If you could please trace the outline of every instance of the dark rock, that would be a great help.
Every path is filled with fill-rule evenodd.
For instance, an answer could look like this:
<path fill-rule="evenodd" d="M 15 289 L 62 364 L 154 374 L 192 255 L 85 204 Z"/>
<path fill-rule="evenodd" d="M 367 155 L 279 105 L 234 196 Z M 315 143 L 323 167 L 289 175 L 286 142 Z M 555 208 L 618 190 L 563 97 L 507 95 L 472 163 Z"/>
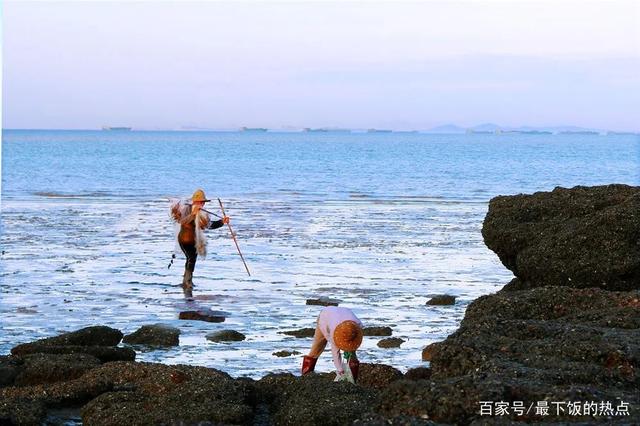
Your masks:
<path fill-rule="evenodd" d="M 31 425 L 35 426 L 42 425 L 46 415 L 46 408 L 44 404 L 36 401 L 22 400 L 17 400 L 4 398 L 0 398 L 0 425 Z"/>
<path fill-rule="evenodd" d="M 226 321 L 224 316 L 212 314 L 208 312 L 204 311 L 184 311 L 179 313 L 179 320 L 195 320 L 209 322 L 218 323 Z"/>
<path fill-rule="evenodd" d="M 430 420 L 403 415 L 400 415 L 392 417 L 387 417 L 374 413 L 368 413 L 363 416 L 352 423 L 352 426 L 387 426 L 391 425 L 396 426 L 427 426 L 438 425 Z"/>
<path fill-rule="evenodd" d="M 310 305 L 329 306 L 338 306 L 340 302 L 340 300 L 323 297 L 319 297 L 321 298 L 313 299 L 307 299 L 306 301 L 306 305 Z"/>
<path fill-rule="evenodd" d="M 287 357 L 295 355 L 300 355 L 301 353 L 297 351 L 280 350 L 282 351 L 275 352 L 271 355 L 273 355 L 277 357 Z"/>
<path fill-rule="evenodd" d="M 22 402 L 33 402 L 37 404 L 41 404 L 47 408 L 79 406 L 89 401 L 99 395 L 112 389 L 112 384 L 101 380 L 94 380 L 87 377 L 101 366 L 89 371 L 79 378 L 72 380 L 52 383 L 48 383 L 26 386 L 16 386 L 0 388 L 0 401 L 10 404 L 19 404 Z"/>
<path fill-rule="evenodd" d="M 11 356 L 0 356 L 0 387 L 9 386 L 13 384 L 16 378 L 23 368 L 23 362 L 21 359 Z"/>
<path fill-rule="evenodd" d="M 404 377 L 398 369 L 388 365 L 382 364 L 360 363 L 359 374 L 357 384 L 366 388 L 379 389 L 387 387 L 391 383 Z"/>
<path fill-rule="evenodd" d="M 161 324 L 156 324 L 154 325 L 144 325 L 136 331 L 134 333 L 124 336 L 123 341 L 124 343 L 131 344 L 155 346 L 178 346 L 180 330 L 177 328 Z"/>
<path fill-rule="evenodd" d="M 313 337 L 315 333 L 315 328 L 301 328 L 303 329 L 288 331 L 284 331 L 278 333 L 296 337 L 297 338 L 302 338 Z"/>
<path fill-rule="evenodd" d="M 431 356 L 431 379 L 408 386 L 404 381 L 394 383 L 384 390 L 380 411 L 385 416 L 403 415 L 426 416 L 435 421 L 466 423 L 478 418 L 478 401 L 612 401 L 625 401 L 636 407 L 640 407 L 640 398 L 637 390 L 640 386 L 640 291 L 626 292 L 610 292 L 595 288 L 543 287 L 519 292 L 504 292 L 479 298 L 469 306 L 459 330 L 437 345 Z M 633 414 L 625 419 L 633 423 L 640 421 L 640 409 L 629 408 Z M 557 421 L 576 421 L 589 422 L 592 418 L 577 416 L 573 418 L 558 417 Z M 534 416 L 527 421 L 539 421 L 543 419 Z"/>
<path fill-rule="evenodd" d="M 404 375 L 404 380 L 427 380 L 431 378 L 431 369 L 426 367 L 416 367 L 418 368 L 409 369 Z"/>
<path fill-rule="evenodd" d="M 38 340 L 29 344 L 36 344 L 40 346 L 114 346 L 118 345 L 124 335 L 119 330 L 104 326 L 92 326 L 71 332 L 62 334 L 58 336 Z M 24 345 L 19 345 L 19 347 Z"/>
<path fill-rule="evenodd" d="M 378 347 L 383 348 L 396 348 L 400 347 L 401 344 L 405 342 L 405 340 L 395 337 L 390 337 L 392 338 L 387 338 L 380 340 L 377 344 Z"/>
<path fill-rule="evenodd" d="M 24 364 L 22 370 L 15 379 L 14 386 L 23 386 L 50 383 L 71 380 L 80 377 L 86 372 L 100 365 L 101 361 L 95 357 L 85 354 L 31 354 L 23 357 Z"/>
<path fill-rule="evenodd" d="M 147 363 L 109 363 L 87 374 L 89 380 L 101 379 L 109 381 L 114 385 L 130 383 L 134 385 L 134 391 L 114 392 L 104 393 L 83 407 L 82 416 L 84 424 L 99 425 L 130 424 L 195 424 L 201 422 L 210 422 L 214 424 L 246 424 L 252 419 L 253 411 L 248 402 L 250 396 L 246 381 L 233 380 L 229 375 L 213 369 L 185 366 L 171 366 Z"/>
<path fill-rule="evenodd" d="M 456 296 L 448 295 L 436 295 L 426 302 L 427 305 L 454 305 L 455 303 Z"/>
<path fill-rule="evenodd" d="M 258 380 L 255 385 L 256 393 L 256 397 L 258 401 L 265 402 L 272 405 L 277 399 L 287 394 L 288 390 L 299 378 L 290 373 L 273 373 L 265 376 Z"/>
<path fill-rule="evenodd" d="M 543 286 L 598 287 L 610 290 L 623 290 L 640 289 L 640 188 L 624 185 L 609 185 L 592 187 L 557 188 L 550 192 L 539 192 L 532 195 L 503 196 L 492 199 L 481 231 L 486 245 L 497 254 L 502 262 L 520 280 L 511 284 L 509 288 L 519 289 Z"/>
<path fill-rule="evenodd" d="M 108 346 L 59 346 L 43 345 L 37 343 L 28 343 L 14 347 L 11 351 L 15 356 L 21 356 L 38 353 L 53 354 L 86 354 L 91 355 L 97 358 L 102 362 L 119 361 L 131 361 L 135 360 L 136 353 L 133 349 L 129 348 L 114 347 Z"/>
<path fill-rule="evenodd" d="M 219 331 L 213 332 L 206 335 L 206 339 L 214 342 L 237 341 L 242 341 L 246 339 L 246 336 L 243 334 L 234 330 L 221 330 Z"/>
<path fill-rule="evenodd" d="M 346 425 L 361 417 L 366 413 L 371 411 L 375 401 L 375 392 L 371 390 L 346 382 L 333 382 L 324 377 L 314 374 L 309 374 L 290 382 L 284 391 L 279 392 L 272 405 L 273 417 L 277 425 Z"/>
<path fill-rule="evenodd" d="M 363 335 L 366 336 L 390 336 L 392 335 L 392 331 L 391 327 L 385 326 L 374 326 L 370 327 L 364 327 L 363 330 Z"/>
<path fill-rule="evenodd" d="M 422 360 L 425 361 L 431 361 L 433 355 L 437 349 L 440 342 L 436 342 L 429 345 L 424 348 L 422 352 Z"/>

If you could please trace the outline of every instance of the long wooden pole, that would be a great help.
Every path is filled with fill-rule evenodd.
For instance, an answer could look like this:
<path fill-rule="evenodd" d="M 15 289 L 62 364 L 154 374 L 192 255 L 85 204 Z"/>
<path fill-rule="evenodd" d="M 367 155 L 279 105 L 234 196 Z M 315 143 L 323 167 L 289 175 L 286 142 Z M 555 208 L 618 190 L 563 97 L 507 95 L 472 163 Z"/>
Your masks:
<path fill-rule="evenodd" d="M 238 244 L 234 233 L 231 227 L 230 223 L 227 223 L 229 230 L 234 242 L 238 252 L 241 258 L 247 272 L 250 277 L 251 275 L 247 265 L 242 254 Z M 225 218 L 226 214 L 222 203 L 219 197 L 218 199 L 223 216 Z"/>

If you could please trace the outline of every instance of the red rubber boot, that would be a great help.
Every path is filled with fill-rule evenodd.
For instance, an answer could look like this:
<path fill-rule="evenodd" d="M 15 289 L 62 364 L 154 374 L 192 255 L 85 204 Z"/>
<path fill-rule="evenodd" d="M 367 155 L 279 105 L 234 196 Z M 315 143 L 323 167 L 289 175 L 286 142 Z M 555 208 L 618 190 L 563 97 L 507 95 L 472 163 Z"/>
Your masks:
<path fill-rule="evenodd" d="M 309 356 L 304 356 L 303 358 L 301 374 L 304 375 L 306 374 L 314 371 L 316 363 L 318 358 L 314 358 Z"/>

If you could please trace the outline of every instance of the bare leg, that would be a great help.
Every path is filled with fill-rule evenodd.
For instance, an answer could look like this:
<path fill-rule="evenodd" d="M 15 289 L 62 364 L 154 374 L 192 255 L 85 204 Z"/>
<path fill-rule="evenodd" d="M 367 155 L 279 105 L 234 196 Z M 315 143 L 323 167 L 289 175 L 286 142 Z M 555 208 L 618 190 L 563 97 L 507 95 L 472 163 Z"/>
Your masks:
<path fill-rule="evenodd" d="M 318 358 L 322 353 L 327 345 L 327 341 L 320 330 L 319 325 L 317 325 L 315 330 L 313 343 L 308 356 L 315 358 Z"/>

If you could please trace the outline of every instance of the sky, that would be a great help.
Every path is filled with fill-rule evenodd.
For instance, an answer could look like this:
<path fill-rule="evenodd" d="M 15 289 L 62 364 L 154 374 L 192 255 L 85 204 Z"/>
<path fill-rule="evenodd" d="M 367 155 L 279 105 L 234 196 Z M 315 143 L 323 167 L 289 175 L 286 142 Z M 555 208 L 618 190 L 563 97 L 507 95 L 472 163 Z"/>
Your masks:
<path fill-rule="evenodd" d="M 91 129 L 105 125 L 152 129 L 264 127 L 335 127 L 422 130 L 452 122 L 464 127 L 489 122 L 507 126 L 549 126 L 570 125 L 624 131 L 640 131 L 640 2 L 623 0 L 466 1 L 380 2 L 208 2 L 4 1 L 2 6 L 3 52 L 2 128 Z"/>

